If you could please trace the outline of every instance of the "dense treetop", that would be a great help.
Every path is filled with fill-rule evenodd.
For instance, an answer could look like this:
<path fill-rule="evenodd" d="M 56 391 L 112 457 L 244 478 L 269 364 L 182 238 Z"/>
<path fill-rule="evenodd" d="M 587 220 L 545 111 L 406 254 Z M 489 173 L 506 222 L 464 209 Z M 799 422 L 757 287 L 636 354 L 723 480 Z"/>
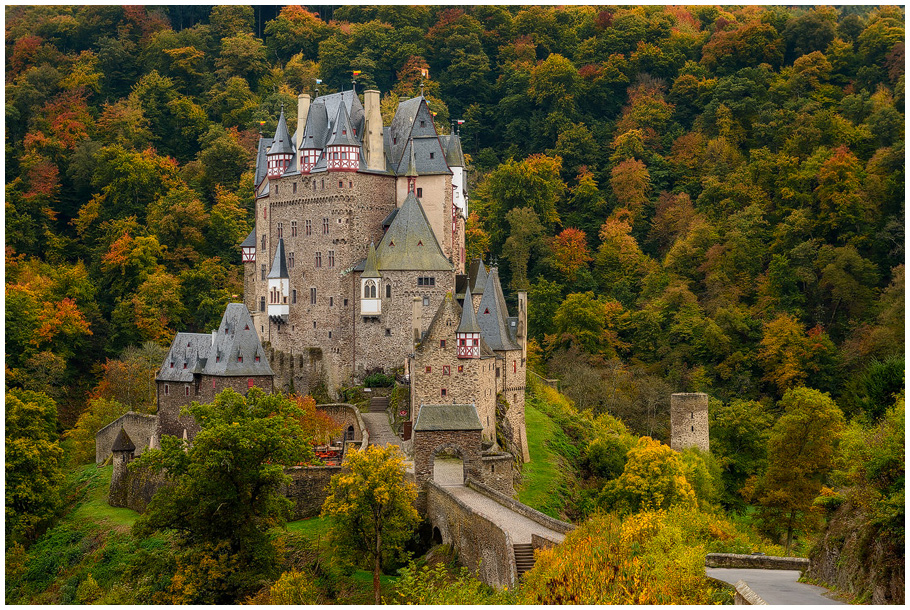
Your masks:
<path fill-rule="evenodd" d="M 6 8 L 6 258 L 7 380 L 10 385 L 58 393 L 63 427 L 72 426 L 107 358 L 149 340 L 165 345 L 176 330 L 206 331 L 242 289 L 238 245 L 251 228 L 252 162 L 259 131 L 270 135 L 283 102 L 293 122 L 297 95 L 321 79 L 320 94 L 347 88 L 356 69 L 359 89 L 379 87 L 386 115 L 397 98 L 418 93 L 422 67 L 430 70 L 423 87 L 443 133 L 456 118 L 473 171 L 469 250 L 498 260 L 512 289 L 530 289 L 531 334 L 557 374 L 571 393 L 586 378 L 581 405 L 622 413 L 632 429 L 660 437 L 666 432 L 647 418 L 649 396 L 672 390 L 705 390 L 723 398 L 776 400 L 797 384 L 832 392 L 844 408 L 860 409 L 868 390 L 845 380 L 861 377 L 873 361 L 903 354 L 904 14 L 900 7 L 496 7 L 394 6 L 294 7 L 11 6 Z"/>

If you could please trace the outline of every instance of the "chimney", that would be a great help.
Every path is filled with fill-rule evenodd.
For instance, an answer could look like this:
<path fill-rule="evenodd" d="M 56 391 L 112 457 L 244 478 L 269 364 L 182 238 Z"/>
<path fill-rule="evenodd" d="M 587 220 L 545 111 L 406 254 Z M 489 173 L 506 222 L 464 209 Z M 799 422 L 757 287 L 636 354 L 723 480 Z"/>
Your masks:
<path fill-rule="evenodd" d="M 307 118 L 311 99 L 309 93 L 302 93 L 298 96 L 297 129 L 294 138 L 297 149 L 295 152 L 297 156 L 297 167 L 300 168 L 300 154 L 299 149 L 302 143 Z"/>
<path fill-rule="evenodd" d="M 364 92 L 365 124 L 363 138 L 365 156 L 368 169 L 384 171 L 386 167 L 383 151 L 383 126 L 380 108 L 380 92 L 376 90 L 368 90 Z"/>
<path fill-rule="evenodd" d="M 419 343 L 421 339 L 422 316 L 423 310 L 422 297 L 418 296 L 414 296 L 412 300 L 412 326 L 413 342 L 415 345 Z"/>

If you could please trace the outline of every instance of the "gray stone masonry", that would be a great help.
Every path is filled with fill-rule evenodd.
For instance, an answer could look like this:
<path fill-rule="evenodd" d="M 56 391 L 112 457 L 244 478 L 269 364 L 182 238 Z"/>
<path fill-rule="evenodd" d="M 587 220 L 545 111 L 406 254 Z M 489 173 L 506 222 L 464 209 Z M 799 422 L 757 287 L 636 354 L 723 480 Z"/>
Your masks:
<path fill-rule="evenodd" d="M 112 445 L 122 427 L 126 432 L 135 445 L 135 457 L 139 456 L 148 448 L 157 428 L 157 416 L 137 413 L 130 411 L 98 431 L 95 438 L 96 448 L 96 465 L 102 465 L 111 454 Z"/>
<path fill-rule="evenodd" d="M 671 448 L 677 451 L 694 446 L 705 452 L 709 452 L 709 399 L 707 394 L 701 393 L 673 393 L 671 397 Z"/>
<path fill-rule="evenodd" d="M 712 568 L 751 568 L 773 570 L 794 570 L 807 571 L 811 562 L 807 558 L 791 557 L 783 557 L 760 555 L 753 555 L 722 553 L 708 553 L 705 558 L 705 566 Z"/>
<path fill-rule="evenodd" d="M 480 479 L 482 466 L 481 455 L 481 430 L 461 430 L 459 431 L 415 431 L 413 448 L 415 476 L 418 489 L 422 489 L 428 481 L 432 480 L 433 476 L 435 455 L 445 449 L 455 452 L 463 461 L 466 478 Z"/>

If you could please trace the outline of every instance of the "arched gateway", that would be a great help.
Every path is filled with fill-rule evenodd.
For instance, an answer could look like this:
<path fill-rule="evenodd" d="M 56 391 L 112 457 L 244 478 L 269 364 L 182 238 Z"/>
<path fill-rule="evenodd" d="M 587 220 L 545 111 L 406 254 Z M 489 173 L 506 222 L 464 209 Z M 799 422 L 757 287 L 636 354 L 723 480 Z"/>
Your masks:
<path fill-rule="evenodd" d="M 414 443 L 413 448 L 416 482 L 419 489 L 424 489 L 426 481 L 434 479 L 434 461 L 439 453 L 453 453 L 461 458 L 463 466 L 463 480 L 470 478 L 481 480 L 481 434 L 483 427 L 473 404 L 443 404 L 441 405 L 421 405 L 414 427 Z"/>

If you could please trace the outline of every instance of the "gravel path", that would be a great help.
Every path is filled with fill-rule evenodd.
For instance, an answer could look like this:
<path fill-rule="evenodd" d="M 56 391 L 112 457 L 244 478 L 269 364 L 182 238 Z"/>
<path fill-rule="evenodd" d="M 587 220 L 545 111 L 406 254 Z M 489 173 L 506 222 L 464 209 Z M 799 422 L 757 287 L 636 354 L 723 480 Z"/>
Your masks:
<path fill-rule="evenodd" d="M 369 412 L 361 414 L 368 431 L 370 444 L 385 446 L 390 444 L 394 444 L 401 447 L 401 439 L 393 432 L 386 412 Z"/>
<path fill-rule="evenodd" d="M 829 591 L 821 587 L 797 582 L 800 575 L 799 570 L 777 570 L 755 569 L 725 568 L 706 568 L 706 575 L 713 578 L 735 585 L 737 581 L 742 580 L 760 597 L 769 605 L 833 605 L 844 603 L 825 596 Z"/>
<path fill-rule="evenodd" d="M 564 540 L 564 535 L 550 529 L 506 508 L 493 500 L 473 490 L 462 485 L 445 486 L 446 491 L 509 533 L 513 544 L 531 543 L 531 534 L 534 533 L 560 543 Z"/>

